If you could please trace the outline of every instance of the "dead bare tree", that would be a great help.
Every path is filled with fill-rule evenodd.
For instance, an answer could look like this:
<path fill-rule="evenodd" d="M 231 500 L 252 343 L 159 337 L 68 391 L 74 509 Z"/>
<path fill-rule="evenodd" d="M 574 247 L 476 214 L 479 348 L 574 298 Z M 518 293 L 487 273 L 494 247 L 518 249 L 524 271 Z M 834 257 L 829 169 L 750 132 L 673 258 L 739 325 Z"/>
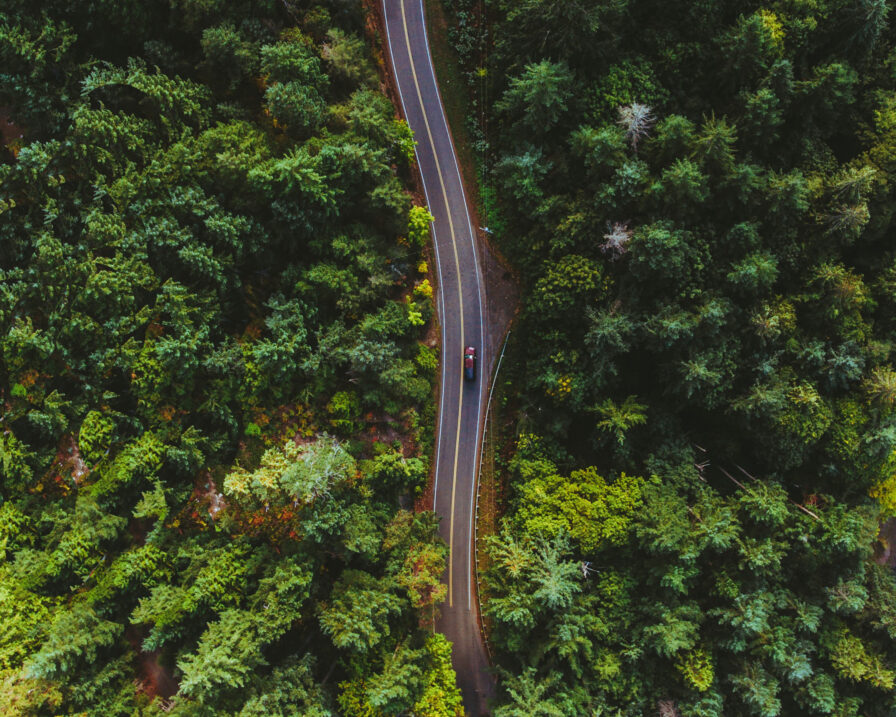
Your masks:
<path fill-rule="evenodd" d="M 647 137 L 655 121 L 655 117 L 650 106 L 634 102 L 618 108 L 619 117 L 618 122 L 626 131 L 626 139 L 631 143 L 633 150 L 637 153 L 638 142 Z"/>
<path fill-rule="evenodd" d="M 627 252 L 627 245 L 631 238 L 633 231 L 629 226 L 628 222 L 616 222 L 611 224 L 608 223 L 608 233 L 603 235 L 604 243 L 600 245 L 601 250 L 605 253 L 610 255 L 610 259 L 615 259 Z"/>
<path fill-rule="evenodd" d="M 681 715 L 674 701 L 675 700 L 662 700 L 657 703 L 659 717 L 681 717 Z"/>

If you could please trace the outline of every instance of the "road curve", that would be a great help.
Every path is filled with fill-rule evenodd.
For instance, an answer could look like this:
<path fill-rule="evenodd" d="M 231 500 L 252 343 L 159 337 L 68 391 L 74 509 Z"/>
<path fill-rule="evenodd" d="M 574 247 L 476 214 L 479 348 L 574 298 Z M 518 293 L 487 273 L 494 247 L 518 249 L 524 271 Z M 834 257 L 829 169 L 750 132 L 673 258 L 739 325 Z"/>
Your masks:
<path fill-rule="evenodd" d="M 440 531 L 450 550 L 448 566 L 444 579 L 448 586 L 448 596 L 435 627 L 453 643 L 453 660 L 468 717 L 488 714 L 486 701 L 494 692 L 479 628 L 476 588 L 473 576 L 473 527 L 483 406 L 490 357 L 486 355 L 484 292 L 474 236 L 459 168 L 430 57 L 422 0 L 382 0 L 391 62 L 405 117 L 415 135 L 417 160 L 429 209 L 434 218 L 432 225 L 439 280 L 439 312 L 442 336 L 442 369 L 435 473 L 434 510 L 441 516 Z M 476 381 L 464 381 L 462 375 L 463 349 L 470 344 L 479 352 Z"/>

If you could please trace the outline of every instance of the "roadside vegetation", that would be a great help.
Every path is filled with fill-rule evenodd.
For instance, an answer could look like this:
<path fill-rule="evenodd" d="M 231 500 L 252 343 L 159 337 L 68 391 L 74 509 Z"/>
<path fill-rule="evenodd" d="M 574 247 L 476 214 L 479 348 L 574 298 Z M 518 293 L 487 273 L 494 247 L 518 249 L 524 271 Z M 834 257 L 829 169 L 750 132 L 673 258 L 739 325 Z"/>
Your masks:
<path fill-rule="evenodd" d="M 437 353 L 423 342 L 433 310 L 423 248 L 429 237 L 408 192 L 414 140 L 381 91 L 366 39 L 360 2 L 30 2 L 7 0 L 0 15 L 0 122 L 4 123 L 0 191 L 0 715 L 44 715 L 459 715 L 461 706 L 447 642 L 428 628 L 445 588 L 438 583 L 447 555 L 432 514 L 404 511 L 426 482 L 432 450 Z"/>
<path fill-rule="evenodd" d="M 487 102 L 488 124 L 480 138 L 488 193 L 497 201 L 496 240 L 504 255 L 513 258 L 524 286 L 517 349 L 504 367 L 520 407 L 504 527 L 492 539 L 486 612 L 500 674 L 497 717 L 584 715 L 888 715 L 896 706 L 896 582 L 891 568 L 873 560 L 880 522 L 896 513 L 896 326 L 894 226 L 896 79 L 891 6 L 882 0 L 799 2 L 534 2 L 449 0 L 454 35 L 475 100 Z"/>

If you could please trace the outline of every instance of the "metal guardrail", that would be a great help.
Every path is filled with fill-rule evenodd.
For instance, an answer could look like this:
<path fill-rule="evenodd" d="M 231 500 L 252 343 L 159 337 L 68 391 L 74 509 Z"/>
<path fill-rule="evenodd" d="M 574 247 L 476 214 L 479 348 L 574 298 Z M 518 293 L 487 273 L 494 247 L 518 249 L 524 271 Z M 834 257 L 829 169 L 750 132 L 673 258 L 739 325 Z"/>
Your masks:
<path fill-rule="evenodd" d="M 477 591 L 477 603 L 479 614 L 480 631 L 490 662 L 493 660 L 488 637 L 485 630 L 482 612 L 481 589 L 479 574 L 479 544 L 478 537 L 479 503 L 481 488 L 482 465 L 484 458 L 486 437 L 488 430 L 491 403 L 497 379 L 511 331 L 509 329 L 504 340 L 501 353 L 492 377 L 485 414 L 478 472 L 479 480 L 477 484 L 474 526 L 475 576 Z"/>

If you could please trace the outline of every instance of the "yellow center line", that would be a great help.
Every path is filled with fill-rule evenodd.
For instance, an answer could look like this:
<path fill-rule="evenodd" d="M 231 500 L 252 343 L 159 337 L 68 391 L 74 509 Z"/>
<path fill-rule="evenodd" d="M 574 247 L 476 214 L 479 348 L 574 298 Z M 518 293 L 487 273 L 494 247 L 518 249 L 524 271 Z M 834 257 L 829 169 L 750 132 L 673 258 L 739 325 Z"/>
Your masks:
<path fill-rule="evenodd" d="M 451 241 L 455 259 L 460 313 L 461 346 L 464 344 L 463 296 L 460 275 L 460 265 L 456 242 L 451 210 L 440 165 L 421 92 L 411 48 L 404 0 L 401 0 L 402 19 L 407 50 L 414 83 L 430 146 L 432 150 L 443 198 L 445 203 Z M 459 385 L 459 397 L 452 484 L 449 523 L 448 605 L 453 607 L 453 546 L 456 485 L 461 427 L 461 418 L 463 398 L 463 381 Z M 443 347 L 443 352 L 447 354 L 447 347 Z"/>

